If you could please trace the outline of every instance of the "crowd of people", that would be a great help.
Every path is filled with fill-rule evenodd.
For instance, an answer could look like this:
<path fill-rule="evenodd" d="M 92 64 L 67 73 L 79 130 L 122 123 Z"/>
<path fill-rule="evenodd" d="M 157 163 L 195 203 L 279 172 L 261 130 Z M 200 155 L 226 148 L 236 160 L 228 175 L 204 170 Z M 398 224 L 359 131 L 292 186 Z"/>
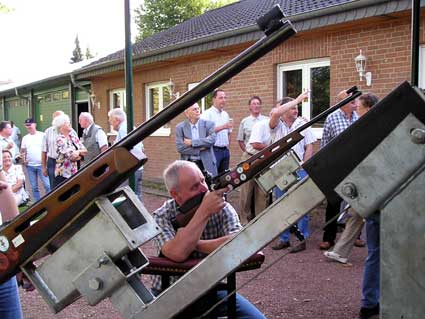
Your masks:
<path fill-rule="evenodd" d="M 197 102 L 184 111 L 186 119 L 175 127 L 175 144 L 181 159 L 170 164 L 164 172 L 164 180 L 171 198 L 152 214 L 163 231 L 155 240 L 160 254 L 179 263 L 190 257 L 205 256 L 235 234 L 266 208 L 270 203 L 286 194 L 276 186 L 272 194 L 267 194 L 252 180 L 240 186 L 240 212 L 236 211 L 226 200 L 227 188 L 210 192 L 206 182 L 209 176 L 215 177 L 229 169 L 231 136 L 233 131 L 233 121 L 226 110 L 226 93 L 220 88 L 213 92 L 211 107 L 202 113 Z M 31 117 L 24 122 L 27 134 L 20 140 L 20 133 L 12 123 L 7 121 L 0 122 L 0 145 L 2 149 L 0 195 L 5 197 L 9 206 L 12 198 L 15 207 L 27 203 L 29 196 L 25 189 L 25 176 L 19 162 L 26 168 L 34 202 L 40 199 L 39 183 L 43 184 L 45 194 L 68 179 L 82 167 L 108 148 L 108 139 L 103 129 L 95 123 L 92 115 L 86 112 L 80 113 L 79 120 L 83 133 L 80 139 L 72 128 L 69 116 L 58 110 L 52 116 L 52 125 L 44 132 L 37 131 L 35 122 Z M 295 99 L 286 97 L 278 101 L 267 116 L 262 114 L 262 99 L 258 96 L 252 96 L 248 101 L 249 115 L 240 122 L 236 140 L 242 152 L 241 162 L 245 160 L 306 123 L 305 119 L 298 114 L 298 104 L 308 97 L 309 92 L 303 92 Z M 337 224 L 334 217 L 339 214 L 344 205 L 341 199 L 336 202 L 328 200 L 325 220 L 327 225 L 319 248 L 325 250 L 324 255 L 332 261 L 347 263 L 352 247 L 356 244 L 362 246 L 359 239 L 365 220 L 350 207 L 344 231 L 336 242 Z M 366 229 L 368 256 L 366 260 L 362 290 L 362 306 L 359 318 L 369 318 L 379 312 L 379 213 L 366 220 Z M 325 122 L 320 147 L 323 147 L 371 108 L 379 100 L 374 94 L 366 93 L 328 116 Z M 271 248 L 275 250 L 289 248 L 291 253 L 297 253 L 306 249 L 306 239 L 309 235 L 309 218 L 307 214 L 297 222 L 300 235 L 297 244 L 291 244 L 289 231 L 283 232 Z M 199 193 L 205 194 L 194 216 L 185 227 L 176 229 L 173 220 L 178 212 L 178 207 Z M 301 163 L 311 159 L 316 138 L 309 127 L 301 133 L 305 138 L 292 148 Z M 108 113 L 110 125 L 117 133 L 114 143 L 118 142 L 127 135 L 126 113 L 117 107 Z M 260 311 L 247 300 L 237 295 L 237 317 L 264 318 Z M 135 172 L 137 196 L 142 200 L 143 167 Z M 144 144 L 140 143 L 131 151 L 138 158 L 142 157 Z M 158 276 L 154 279 L 153 290 L 157 295 L 161 290 L 161 280 Z M 185 314 L 194 315 L 199 313 L 199 305 L 188 308 Z M 297 171 L 298 179 L 304 179 L 307 174 L 302 168 Z M 343 90 L 337 97 L 341 99 L 348 95 Z M 220 307 L 216 311 L 220 316 L 223 311 Z M 3 216 L 4 221 L 14 216 Z M 221 297 L 222 292 L 218 292 L 216 297 Z M 2 213 L 7 209 L 0 207 Z"/>
<path fill-rule="evenodd" d="M 184 260 L 193 254 L 208 253 L 234 233 L 228 229 L 235 229 L 221 222 L 222 233 L 216 232 L 212 237 L 209 225 L 218 225 L 214 219 L 224 213 L 223 208 L 233 209 L 222 195 L 226 193 L 226 189 L 212 192 L 222 200 L 216 200 L 217 207 L 210 203 L 211 209 L 205 209 L 210 198 L 206 196 L 197 212 L 184 230 L 173 228 L 171 220 L 175 218 L 177 207 L 193 196 L 203 192 L 209 194 L 205 180 L 208 175 L 215 176 L 229 169 L 231 135 L 233 128 L 233 122 L 226 110 L 226 94 L 222 89 L 213 91 L 212 106 L 201 114 L 199 105 L 195 103 L 185 111 L 187 119 L 176 126 L 176 147 L 182 161 L 176 161 L 165 170 L 164 179 L 172 199 L 154 213 L 155 219 L 165 231 L 163 235 L 156 239 L 158 250 L 165 256 L 176 261 Z M 249 115 L 241 120 L 237 137 L 237 141 L 242 151 L 241 161 L 245 160 L 306 123 L 305 119 L 298 114 L 298 104 L 308 98 L 309 92 L 303 92 L 296 98 L 285 97 L 277 102 L 268 116 L 262 114 L 262 99 L 258 96 L 252 96 L 248 101 Z M 338 226 L 336 217 L 346 205 L 340 198 L 337 202 L 328 200 L 325 219 L 326 225 L 319 248 L 325 251 L 324 255 L 332 261 L 347 263 L 349 255 L 353 246 L 364 247 L 364 242 L 359 238 L 365 221 L 351 207 L 348 211 L 344 230 L 339 240 L 336 240 Z M 366 229 L 368 256 L 366 260 L 362 288 L 362 306 L 360 310 L 359 318 L 369 318 L 379 313 L 379 214 L 366 219 Z M 379 100 L 373 93 L 366 93 L 329 115 L 325 121 L 320 146 L 322 148 L 369 110 Z M 254 181 L 249 181 L 240 187 L 240 207 L 238 223 L 247 224 L 270 204 L 272 196 L 263 192 Z M 290 253 L 297 253 L 307 249 L 305 240 L 309 235 L 309 217 L 307 214 L 297 222 L 299 243 L 291 247 L 289 231 L 283 232 L 271 248 L 275 250 L 290 248 Z M 313 155 L 316 138 L 309 127 L 301 133 L 305 138 L 292 148 L 301 163 L 309 160 Z M 275 200 L 285 195 L 283 191 L 276 187 L 273 191 Z M 297 171 L 298 179 L 305 178 L 307 174 L 302 168 Z M 347 98 L 347 93 L 343 91 L 338 94 L 339 99 Z M 158 278 L 155 283 L 158 288 Z M 210 248 L 205 252 L 204 247 Z"/>

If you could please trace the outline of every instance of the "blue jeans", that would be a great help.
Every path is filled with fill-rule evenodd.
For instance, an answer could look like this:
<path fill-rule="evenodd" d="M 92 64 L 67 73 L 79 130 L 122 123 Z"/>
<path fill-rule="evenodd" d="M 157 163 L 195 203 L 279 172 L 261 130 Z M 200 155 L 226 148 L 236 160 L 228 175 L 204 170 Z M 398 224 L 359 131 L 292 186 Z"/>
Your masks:
<path fill-rule="evenodd" d="M 40 178 L 42 182 L 45 192 L 46 193 L 50 192 L 50 185 L 49 178 L 43 175 L 41 166 L 27 166 L 27 170 L 30 184 L 32 189 L 33 199 L 37 202 L 40 198 L 40 193 L 38 185 L 38 178 Z"/>
<path fill-rule="evenodd" d="M 214 153 L 216 160 L 216 165 L 218 174 L 219 174 L 221 173 L 230 168 L 229 167 L 230 153 L 228 148 L 221 148 L 213 147 Z"/>
<path fill-rule="evenodd" d="M 55 173 L 56 159 L 48 157 L 47 160 L 47 168 L 50 185 L 50 189 L 54 189 L 57 185 L 55 177 Z"/>
<path fill-rule="evenodd" d="M 135 193 L 138 197 L 141 202 L 143 202 L 142 199 L 142 185 L 143 169 L 139 169 L 134 173 L 135 179 Z"/>
<path fill-rule="evenodd" d="M 175 317 L 179 319 L 194 318 L 199 317 L 207 311 L 216 303 L 227 296 L 227 291 L 221 290 L 217 292 L 216 296 L 211 296 L 211 294 L 207 294 L 206 296 L 201 298 L 187 308 L 180 314 Z M 266 319 L 266 317 L 252 304 L 249 301 L 239 294 L 236 294 L 236 318 L 241 319 Z M 206 318 L 213 318 L 222 317 L 227 315 L 227 303 L 228 302 L 224 301 L 213 310 Z"/>
<path fill-rule="evenodd" d="M 380 249 L 379 245 L 380 241 L 380 213 L 374 213 L 366 219 L 366 230 L 368 254 L 365 263 L 362 286 L 362 307 L 371 308 L 375 306 L 379 303 L 380 291 Z"/>
<path fill-rule="evenodd" d="M 0 318 L 5 319 L 22 319 L 23 317 L 21 307 L 16 279 L 17 278 L 13 277 L 12 278 L 0 285 Z"/>
<path fill-rule="evenodd" d="M 309 222 L 309 218 L 308 214 L 304 216 L 297 222 L 298 230 L 299 228 L 300 232 L 304 235 L 304 238 L 307 238 L 309 235 L 309 228 L 308 226 Z M 282 242 L 288 242 L 290 239 L 290 233 L 289 229 L 285 231 L 279 236 L 279 237 Z M 276 187 L 273 189 L 276 199 L 282 197 L 285 193 L 286 192 L 280 190 L 280 189 Z M 307 172 L 303 169 L 297 170 L 298 180 L 300 180 L 307 176 Z"/>

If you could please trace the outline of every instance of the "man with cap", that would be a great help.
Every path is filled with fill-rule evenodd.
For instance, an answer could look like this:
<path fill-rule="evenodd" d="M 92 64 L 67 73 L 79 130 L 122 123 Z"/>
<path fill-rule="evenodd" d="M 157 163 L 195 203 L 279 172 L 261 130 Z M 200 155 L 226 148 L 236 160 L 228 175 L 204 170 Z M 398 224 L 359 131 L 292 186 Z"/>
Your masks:
<path fill-rule="evenodd" d="M 21 153 L 23 157 L 23 162 L 27 169 L 29 179 L 31 186 L 33 198 L 34 201 L 38 201 L 40 199 L 39 182 L 39 178 L 43 185 L 46 194 L 50 191 L 50 185 L 49 178 L 43 175 L 42 170 L 41 160 L 43 137 L 44 139 L 44 133 L 36 130 L 36 123 L 32 118 L 28 118 L 24 123 L 26 129 L 28 133 L 23 138 L 21 144 Z"/>

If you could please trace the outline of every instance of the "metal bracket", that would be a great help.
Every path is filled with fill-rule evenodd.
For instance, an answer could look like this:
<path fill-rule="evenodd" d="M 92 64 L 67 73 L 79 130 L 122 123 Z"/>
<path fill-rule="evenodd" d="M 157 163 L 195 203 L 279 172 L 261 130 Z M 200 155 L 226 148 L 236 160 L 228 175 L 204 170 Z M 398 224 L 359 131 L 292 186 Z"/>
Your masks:
<path fill-rule="evenodd" d="M 295 172 L 301 168 L 301 164 L 298 158 L 295 153 L 291 150 L 286 154 L 277 162 L 268 168 L 261 174 L 255 178 L 256 182 L 265 193 L 270 192 L 273 188 L 277 186 L 280 190 L 284 191 L 288 189 L 297 182 L 298 178 Z"/>
<path fill-rule="evenodd" d="M 81 273 L 78 277 L 73 280 L 73 283 L 78 290 L 88 303 L 93 306 L 112 294 L 117 287 L 123 285 L 126 280 L 126 276 L 122 273 L 109 256 L 105 253 Z"/>
<path fill-rule="evenodd" d="M 124 316 L 128 316 L 153 299 L 152 293 L 139 281 L 138 272 L 148 264 L 148 260 L 137 247 L 159 234 L 160 230 L 156 223 L 129 187 L 125 187 L 113 193 L 99 197 L 86 207 L 83 216 L 90 216 L 90 219 L 76 220 L 62 231 L 61 236 L 66 237 L 66 241 L 56 248 L 55 252 L 35 266 L 30 262 L 21 268 L 34 284 L 46 302 L 54 312 L 58 312 L 73 302 L 82 295 L 86 298 L 89 304 L 94 305 L 103 299 L 109 297 L 114 304 Z M 117 294 L 127 298 L 116 297 Z"/>
<path fill-rule="evenodd" d="M 336 187 L 335 191 L 361 215 L 366 217 L 380 208 L 385 202 L 422 164 L 425 157 L 425 146 L 422 144 L 417 144 L 417 138 L 414 132 L 425 129 L 425 125 L 410 113 L 350 174 Z"/>

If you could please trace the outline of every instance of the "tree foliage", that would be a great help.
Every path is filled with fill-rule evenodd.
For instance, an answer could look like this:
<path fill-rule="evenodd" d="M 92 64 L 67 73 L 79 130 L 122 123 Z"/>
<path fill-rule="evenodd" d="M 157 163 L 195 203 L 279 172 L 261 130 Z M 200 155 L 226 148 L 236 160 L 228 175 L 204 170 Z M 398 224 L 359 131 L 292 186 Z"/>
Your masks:
<path fill-rule="evenodd" d="M 77 35 L 75 39 L 75 47 L 72 53 L 71 61 L 70 62 L 71 64 L 79 62 L 83 60 L 83 55 L 80 46 L 79 40 Z"/>
<path fill-rule="evenodd" d="M 211 0 L 145 0 L 139 8 L 135 9 L 135 20 L 138 30 L 137 40 L 140 40 L 153 34 L 170 28 L 191 18 L 202 14 L 208 10 L 220 7 L 229 3 L 235 2 L 235 0 L 221 0 L 217 1 Z"/>

